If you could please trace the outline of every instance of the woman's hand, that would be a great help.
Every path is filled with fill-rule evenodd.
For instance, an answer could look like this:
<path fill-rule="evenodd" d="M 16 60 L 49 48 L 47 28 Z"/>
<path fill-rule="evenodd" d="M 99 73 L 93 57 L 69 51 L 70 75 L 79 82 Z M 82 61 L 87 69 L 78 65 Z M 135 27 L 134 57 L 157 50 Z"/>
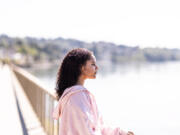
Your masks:
<path fill-rule="evenodd" d="M 134 135 L 134 133 L 130 131 L 129 130 L 127 135 Z"/>

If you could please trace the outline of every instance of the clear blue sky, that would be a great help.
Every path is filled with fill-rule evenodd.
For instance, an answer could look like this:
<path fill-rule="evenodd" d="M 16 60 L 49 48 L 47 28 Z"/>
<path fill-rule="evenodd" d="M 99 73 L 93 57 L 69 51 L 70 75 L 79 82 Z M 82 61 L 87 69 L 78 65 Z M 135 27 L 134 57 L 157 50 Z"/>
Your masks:
<path fill-rule="evenodd" d="M 97 41 L 102 41 L 113 42 L 117 44 L 125 44 L 130 46 L 151 47 L 162 47 L 173 48 L 175 47 L 180 48 L 180 5 L 178 1 L 172 0 L 102 0 L 3 0 L 5 1 L 0 0 L 0 34 L 6 34 L 10 36 L 14 36 L 23 37 L 28 36 L 50 38 L 62 37 L 65 38 L 72 38 L 88 42 Z"/>

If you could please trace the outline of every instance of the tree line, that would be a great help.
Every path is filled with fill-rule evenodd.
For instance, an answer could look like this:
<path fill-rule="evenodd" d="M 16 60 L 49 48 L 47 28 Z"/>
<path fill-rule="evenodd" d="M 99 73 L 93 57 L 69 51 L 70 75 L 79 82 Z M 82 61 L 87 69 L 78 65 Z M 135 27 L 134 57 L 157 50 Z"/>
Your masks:
<path fill-rule="evenodd" d="M 89 43 L 73 39 L 66 39 L 59 37 L 60 38 L 50 39 L 39 38 L 27 37 L 23 38 L 15 37 L 10 37 L 6 35 L 0 35 L 0 55 L 2 60 L 5 56 L 11 59 L 18 53 L 19 54 L 25 58 L 26 58 L 26 64 L 29 63 L 47 62 L 51 62 L 59 60 L 61 60 L 68 51 L 74 48 L 86 48 L 92 51 L 96 57 L 98 62 L 103 63 L 113 63 L 115 64 L 133 62 L 156 62 L 175 61 L 180 60 L 180 49 L 155 48 L 144 48 L 142 49 L 137 46 L 135 47 L 131 47 L 124 45 L 117 45 L 113 43 L 105 42 L 102 41 Z"/>

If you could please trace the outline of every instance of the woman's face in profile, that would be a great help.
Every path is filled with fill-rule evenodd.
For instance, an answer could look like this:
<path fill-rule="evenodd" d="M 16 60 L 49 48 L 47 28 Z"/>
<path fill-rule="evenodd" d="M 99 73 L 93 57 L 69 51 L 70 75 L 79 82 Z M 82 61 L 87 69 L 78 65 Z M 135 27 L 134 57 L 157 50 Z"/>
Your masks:
<path fill-rule="evenodd" d="M 92 55 L 90 59 L 91 60 L 87 60 L 85 65 L 82 66 L 82 75 L 87 79 L 95 79 L 96 77 L 96 75 L 98 68 L 96 64 L 96 59 L 94 55 Z"/>

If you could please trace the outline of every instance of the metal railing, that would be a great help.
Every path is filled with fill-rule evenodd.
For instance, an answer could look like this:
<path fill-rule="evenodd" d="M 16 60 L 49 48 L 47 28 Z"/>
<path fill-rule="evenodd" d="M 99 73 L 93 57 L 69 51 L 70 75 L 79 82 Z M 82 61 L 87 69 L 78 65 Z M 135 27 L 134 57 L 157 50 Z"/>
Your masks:
<path fill-rule="evenodd" d="M 22 87 L 26 94 L 41 124 L 45 131 L 48 135 L 58 135 L 59 127 L 59 120 L 53 120 L 52 117 L 52 113 L 53 109 L 57 103 L 57 99 L 54 93 L 46 88 L 44 88 L 40 81 L 35 77 L 26 71 L 20 68 L 15 66 L 11 66 L 12 68 L 12 70 L 15 74 Z"/>

